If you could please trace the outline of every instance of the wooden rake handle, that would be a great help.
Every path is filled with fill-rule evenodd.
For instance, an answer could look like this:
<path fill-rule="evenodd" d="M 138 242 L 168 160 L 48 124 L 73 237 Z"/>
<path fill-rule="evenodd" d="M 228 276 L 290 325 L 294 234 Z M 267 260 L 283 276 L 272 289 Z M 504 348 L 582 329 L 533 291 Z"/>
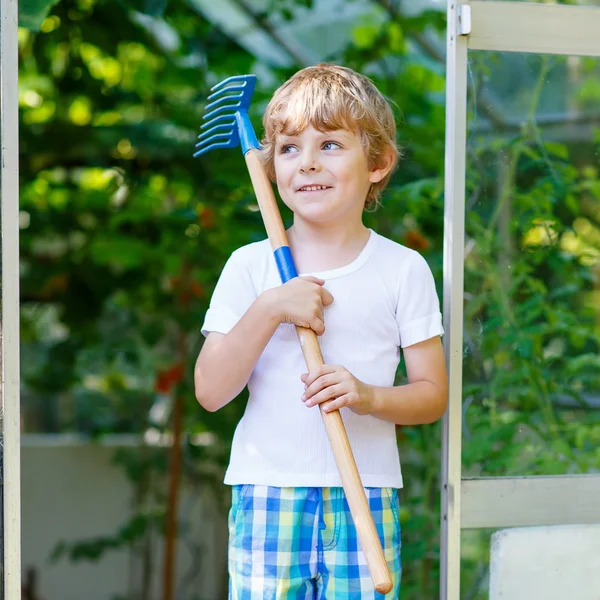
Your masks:
<path fill-rule="evenodd" d="M 375 589 L 382 594 L 388 593 L 392 588 L 392 581 L 388 567 L 351 448 L 342 418 L 338 410 L 328 413 L 321 409 L 321 414 L 337 466 L 351 513 Z M 271 183 L 266 175 L 256 150 L 252 149 L 245 154 L 245 159 L 269 239 L 273 250 L 289 245 L 279 210 L 273 192 Z M 296 326 L 296 330 L 309 373 L 313 371 L 324 362 L 316 334 L 312 329 Z"/>

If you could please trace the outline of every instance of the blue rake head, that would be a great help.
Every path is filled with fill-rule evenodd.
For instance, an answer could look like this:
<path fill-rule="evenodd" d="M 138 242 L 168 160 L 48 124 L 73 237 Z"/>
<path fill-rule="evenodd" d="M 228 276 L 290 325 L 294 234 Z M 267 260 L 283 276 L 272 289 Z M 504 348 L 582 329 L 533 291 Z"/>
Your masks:
<path fill-rule="evenodd" d="M 196 145 L 197 150 L 193 156 L 197 157 L 213 149 L 222 148 L 233 148 L 241 144 L 243 155 L 252 148 L 259 148 L 259 144 L 248 116 L 248 109 L 256 83 L 256 75 L 243 75 L 228 78 L 219 83 L 212 88 L 203 118 L 204 123 L 201 127 L 202 132 L 198 137 L 199 141 Z"/>

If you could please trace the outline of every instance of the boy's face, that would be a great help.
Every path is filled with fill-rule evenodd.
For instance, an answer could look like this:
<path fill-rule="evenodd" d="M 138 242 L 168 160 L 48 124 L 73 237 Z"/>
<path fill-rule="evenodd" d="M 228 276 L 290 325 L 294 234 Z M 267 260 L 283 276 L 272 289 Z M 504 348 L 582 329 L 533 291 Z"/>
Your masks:
<path fill-rule="evenodd" d="M 295 217 L 310 222 L 322 224 L 334 221 L 347 220 L 349 224 L 361 220 L 365 201 L 370 185 L 382 179 L 385 174 L 381 169 L 369 169 L 367 160 L 359 134 L 345 130 L 340 130 L 324 133 L 310 126 L 296 136 L 290 136 L 282 134 L 278 135 L 275 149 L 274 164 L 278 189 L 284 203 L 295 213 Z"/>

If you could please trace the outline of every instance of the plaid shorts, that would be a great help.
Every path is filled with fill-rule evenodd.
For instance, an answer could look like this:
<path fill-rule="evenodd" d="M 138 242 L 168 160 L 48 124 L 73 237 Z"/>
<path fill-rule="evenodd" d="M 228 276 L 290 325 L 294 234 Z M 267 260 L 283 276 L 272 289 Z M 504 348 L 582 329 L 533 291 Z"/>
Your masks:
<path fill-rule="evenodd" d="M 374 590 L 345 496 L 342 488 L 320 488 L 316 487 L 284 488 L 250 485 L 237 485 L 232 489 L 232 505 L 229 515 L 229 600 L 281 600 L 286 599 L 317 600 L 341 600 L 398 599 L 401 575 L 399 503 L 397 490 L 390 488 L 366 488 L 366 494 L 394 583 L 392 591 L 385 596 Z"/>

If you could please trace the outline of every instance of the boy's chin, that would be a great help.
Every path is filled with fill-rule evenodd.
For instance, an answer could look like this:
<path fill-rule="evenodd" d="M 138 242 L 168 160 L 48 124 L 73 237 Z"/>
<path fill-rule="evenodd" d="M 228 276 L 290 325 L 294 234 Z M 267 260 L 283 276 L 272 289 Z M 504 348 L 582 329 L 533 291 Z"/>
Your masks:
<path fill-rule="evenodd" d="M 295 216 L 303 219 L 304 220 L 319 220 L 331 218 L 332 213 L 331 206 L 327 206 L 325 203 L 316 201 L 310 202 L 287 202 L 284 198 L 283 203 L 293 212 Z"/>
<path fill-rule="evenodd" d="M 339 216 L 332 211 L 322 210 L 298 210 L 294 212 L 295 219 L 299 219 L 307 224 L 322 225 L 335 222 L 339 220 Z"/>

